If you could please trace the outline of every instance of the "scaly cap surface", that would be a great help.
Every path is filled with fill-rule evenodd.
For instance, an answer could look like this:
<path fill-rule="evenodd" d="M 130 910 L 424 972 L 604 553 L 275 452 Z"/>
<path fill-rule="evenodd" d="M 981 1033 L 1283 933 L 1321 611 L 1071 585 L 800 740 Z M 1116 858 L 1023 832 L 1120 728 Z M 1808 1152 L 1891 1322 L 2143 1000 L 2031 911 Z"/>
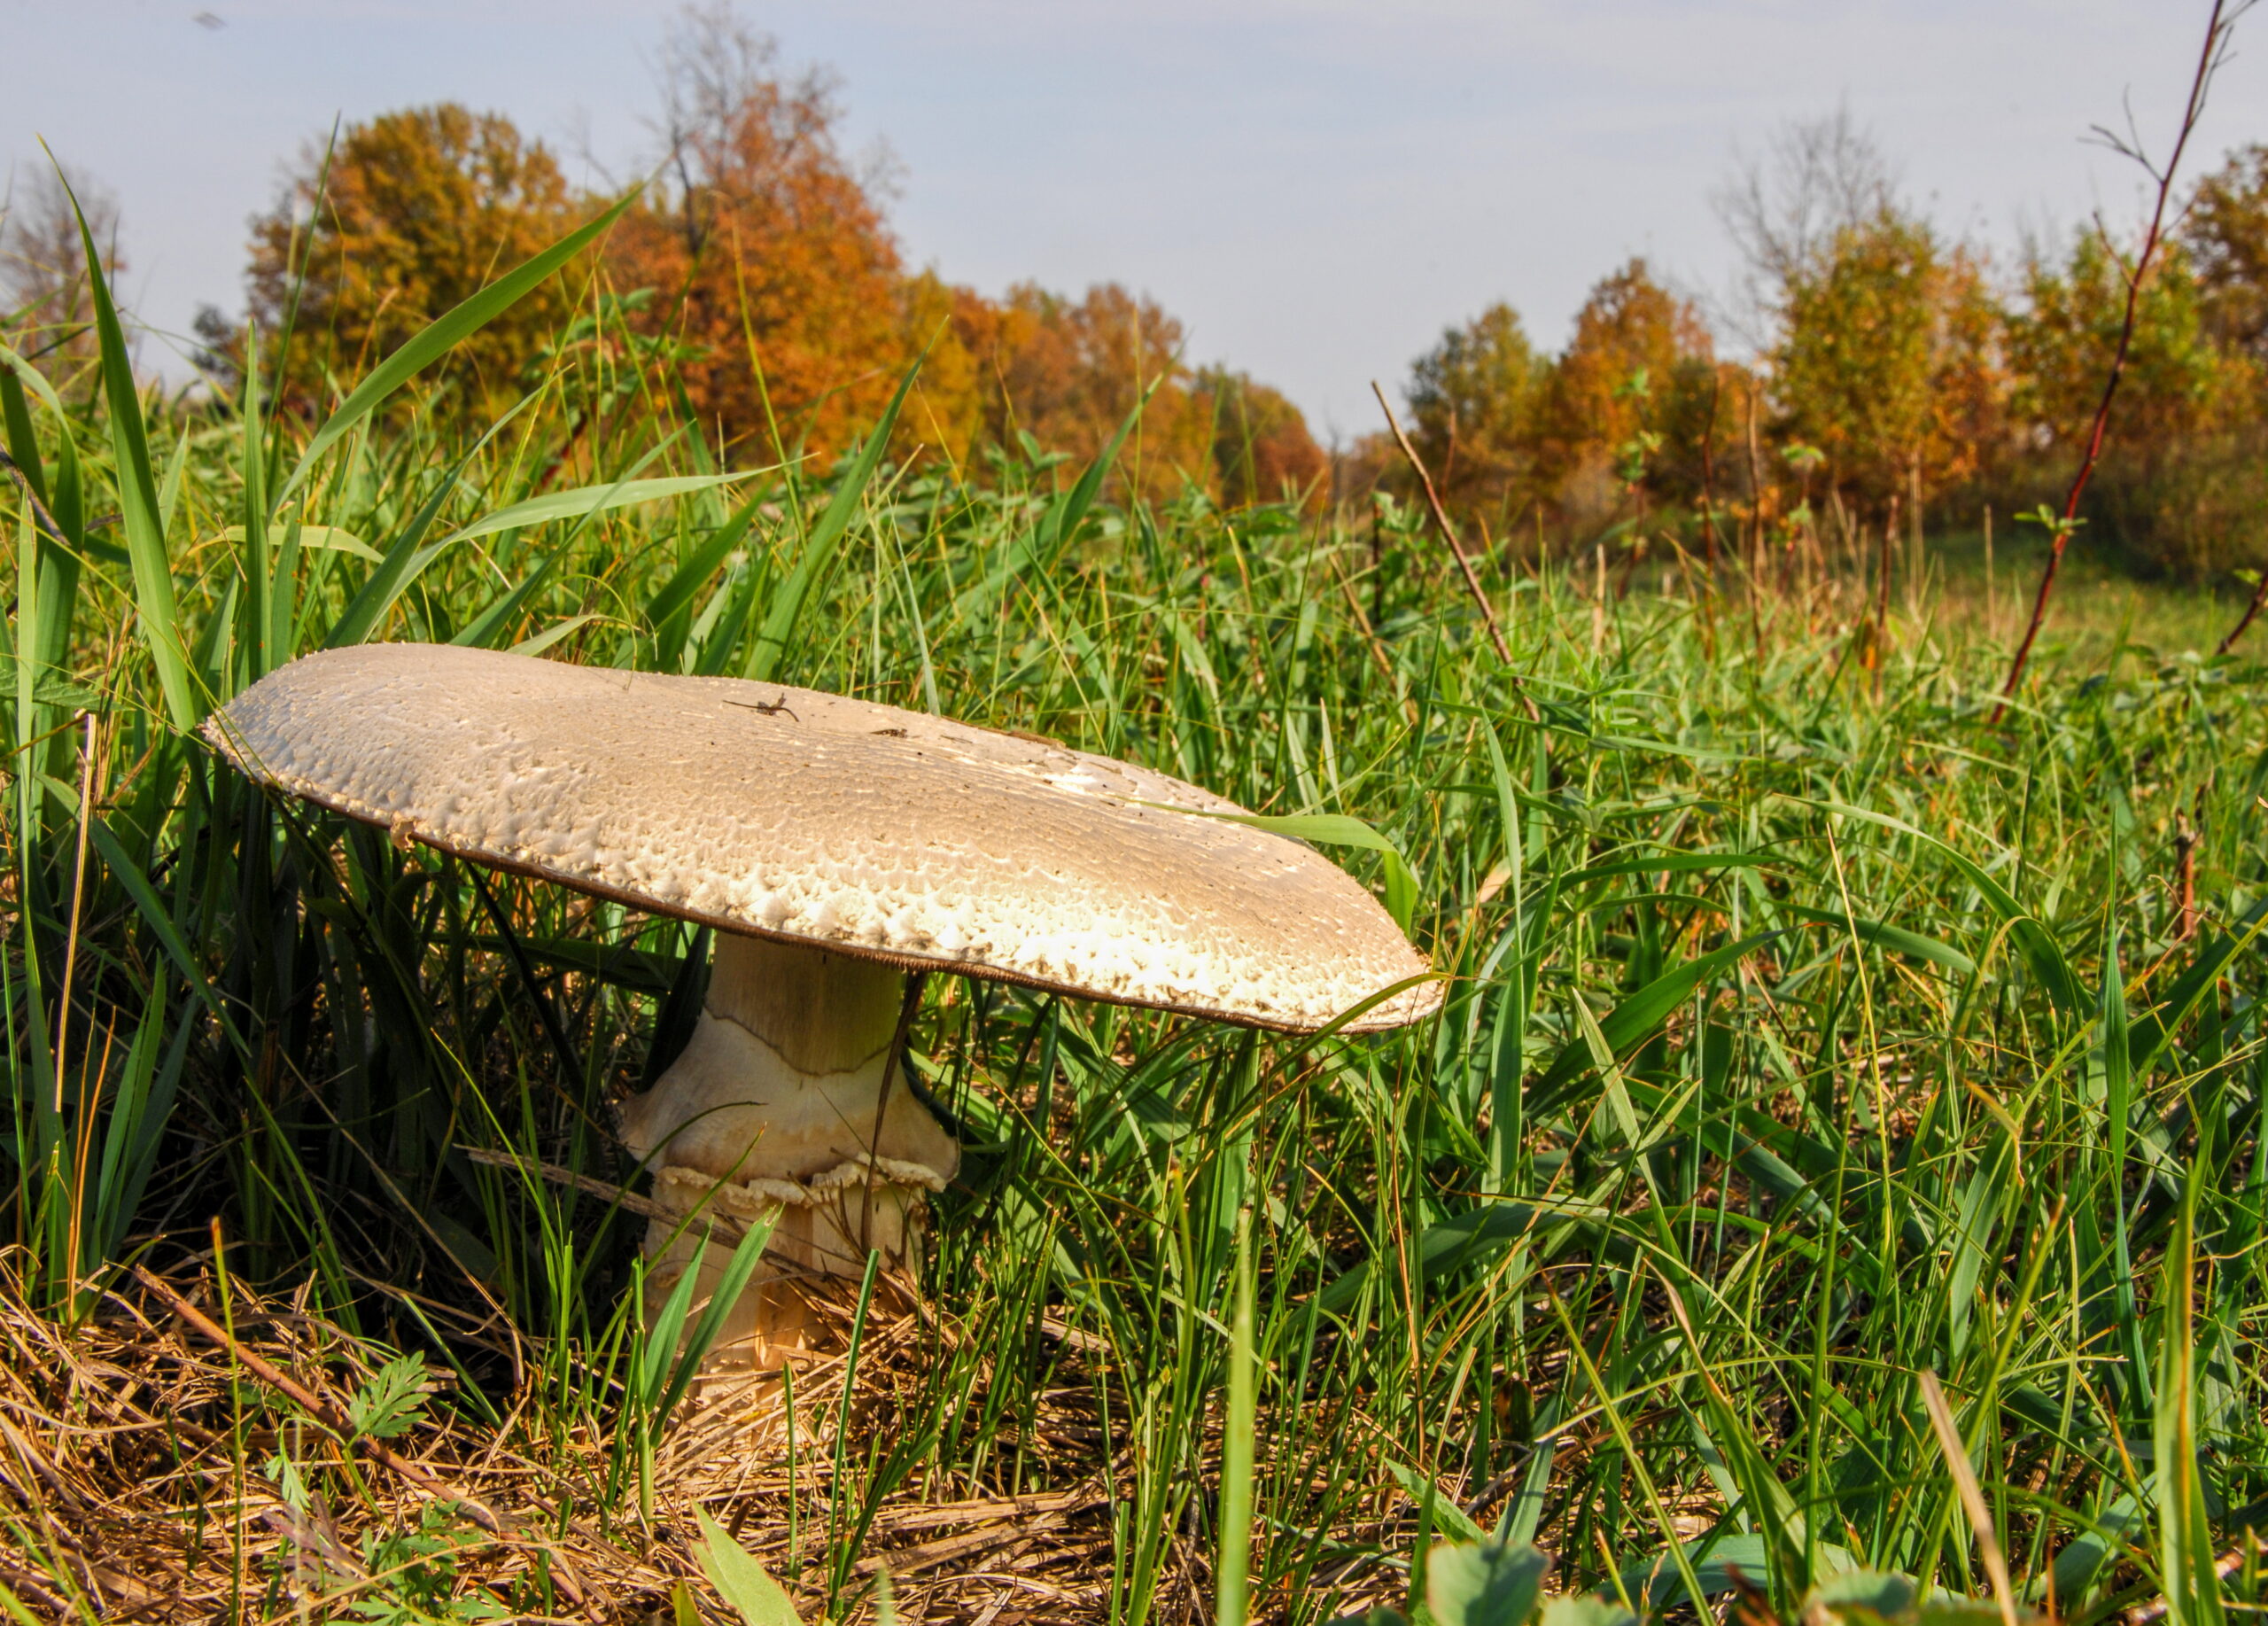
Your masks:
<path fill-rule="evenodd" d="M 880 704 L 769 683 L 628 673 L 443 645 L 374 644 L 311 655 L 260 680 L 206 723 L 208 738 L 252 779 L 453 854 L 713 926 L 903 965 L 998 978 L 1090 999 L 1175 1010 L 1266 1028 L 1309 1031 L 1427 965 L 1356 881 L 1303 844 L 1207 814 L 1240 812 L 1231 803 L 1167 775 L 1054 744 Z M 1407 989 L 1347 1026 L 1371 1031 L 1419 1019 L 1440 1005 L 1438 983 Z"/>

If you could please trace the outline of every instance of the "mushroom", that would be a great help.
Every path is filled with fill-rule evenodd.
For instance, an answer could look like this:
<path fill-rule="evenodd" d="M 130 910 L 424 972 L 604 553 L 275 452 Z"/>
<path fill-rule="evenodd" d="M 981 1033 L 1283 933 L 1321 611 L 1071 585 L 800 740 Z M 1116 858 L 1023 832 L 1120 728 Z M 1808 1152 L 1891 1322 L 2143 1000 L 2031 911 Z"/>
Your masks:
<path fill-rule="evenodd" d="M 1236 821 L 1242 809 L 1184 782 L 1028 735 L 998 732 L 866 701 L 747 680 L 645 674 L 450 646 L 379 643 L 309 655 L 252 684 L 206 724 L 212 743 L 252 780 L 462 859 L 717 928 L 708 992 L 690 1041 L 650 1090 L 620 1105 L 621 1140 L 654 1173 L 647 1249 L 649 1312 L 691 1262 L 714 1217 L 776 1219 L 757 1275 L 727 1316 L 719 1346 L 761 1367 L 812 1342 L 814 1321 L 798 1284 L 863 1274 L 870 1249 L 910 1273 L 929 1199 L 956 1173 L 958 1145 L 904 1077 L 898 1052 L 913 1007 L 908 975 L 937 970 L 1271 1030 L 1372 1031 L 1419 1020 L 1441 1002 L 1425 961 L 1361 884 L 1303 844 Z M 702 1273 L 720 1272 L 727 1249 L 709 1249 Z"/>

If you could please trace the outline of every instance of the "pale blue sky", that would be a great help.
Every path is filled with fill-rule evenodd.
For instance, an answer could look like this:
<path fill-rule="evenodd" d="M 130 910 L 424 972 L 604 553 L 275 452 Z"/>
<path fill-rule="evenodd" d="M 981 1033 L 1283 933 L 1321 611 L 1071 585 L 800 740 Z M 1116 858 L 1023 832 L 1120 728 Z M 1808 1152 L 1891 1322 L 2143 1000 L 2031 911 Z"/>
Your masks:
<path fill-rule="evenodd" d="M 1910 191 L 1951 229 L 2008 250 L 2022 224 L 2069 227 L 2098 206 L 2122 222 L 2139 209 L 2137 176 L 2082 138 L 2130 99 L 2145 136 L 2163 144 L 2188 79 L 2206 7 L 2194 0 L 1421 0 L 1394 6 L 1320 0 L 844 0 L 800 6 L 743 0 L 743 15 L 780 39 L 787 62 L 825 62 L 841 74 L 853 149 L 884 140 L 902 166 L 892 218 L 909 260 L 993 293 L 1027 276 L 1067 291 L 1115 278 L 1153 294 L 1189 326 L 1192 360 L 1223 360 L 1287 389 L 1325 437 L 1373 428 L 1367 380 L 1398 381 L 1444 325 L 1507 298 L 1542 343 L 1557 346 L 1590 284 L 1635 252 L 1695 292 L 1727 285 L 1731 253 L 1708 203 L 1738 144 L 1755 149 L 1782 121 L 1848 105 L 1900 164 Z M 670 7 L 594 0 L 0 0 L 0 162 L 38 162 L 35 136 L 112 187 L 122 204 L 128 295 L 145 321 L 179 331 L 200 301 L 236 307 L 246 216 L 272 200 L 282 160 L 332 121 L 444 98 L 501 111 L 562 150 L 589 144 L 627 173 L 641 147 L 653 51 Z M 2202 159 L 2268 134 L 2268 14 L 2243 27 L 2199 144 Z"/>

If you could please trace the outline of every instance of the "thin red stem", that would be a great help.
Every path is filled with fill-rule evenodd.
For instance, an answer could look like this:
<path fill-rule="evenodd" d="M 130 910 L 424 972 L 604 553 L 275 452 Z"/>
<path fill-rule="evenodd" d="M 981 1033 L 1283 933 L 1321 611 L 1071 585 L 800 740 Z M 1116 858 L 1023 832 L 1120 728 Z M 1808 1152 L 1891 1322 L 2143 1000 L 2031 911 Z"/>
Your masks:
<path fill-rule="evenodd" d="M 2202 112 L 2207 90 L 2225 38 L 2227 25 L 2224 20 L 2225 0 L 2214 0 L 2205 38 L 2172 153 L 2159 179 L 2153 212 L 2135 264 L 2128 276 L 2122 325 L 2107 379 L 2090 428 L 2084 457 L 2070 485 L 2036 593 L 2031 612 L 1991 720 L 1997 725 L 2016 694 L 2041 626 L 2083 494 L 2100 459 L 2114 399 L 2126 365 L 2137 322 L 2140 291 L 2151 262 L 2163 242 L 2166 212 L 2184 152 Z"/>

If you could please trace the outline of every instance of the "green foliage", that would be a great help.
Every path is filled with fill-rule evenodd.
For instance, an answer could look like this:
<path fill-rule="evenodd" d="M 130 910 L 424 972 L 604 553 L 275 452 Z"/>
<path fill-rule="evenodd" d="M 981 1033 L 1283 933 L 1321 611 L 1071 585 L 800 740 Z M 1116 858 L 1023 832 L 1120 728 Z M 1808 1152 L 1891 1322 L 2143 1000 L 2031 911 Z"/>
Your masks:
<path fill-rule="evenodd" d="M 1538 355 L 1511 307 L 1498 302 L 1464 324 L 1446 330 L 1437 346 L 1414 363 L 1408 390 L 1413 440 L 1450 496 L 1461 503 L 1481 502 L 1496 509 L 1531 488 L 1534 477 L 1534 419 L 1545 377 L 1544 359 Z"/>
<path fill-rule="evenodd" d="M 698 1556 L 704 1574 L 747 1626 L 800 1626 L 800 1619 L 785 1591 L 737 1541 L 703 1511 L 696 1514 L 703 1538 Z"/>
<path fill-rule="evenodd" d="M 194 409 L 113 390 L 97 410 L 20 383 L 5 424 L 58 533 L 9 498 L 5 1015 L 9 1224 L 43 1304 L 78 1316 L 118 1260 L 203 1249 L 217 1214 L 234 1271 L 305 1290 L 308 1309 L 462 1373 L 448 1404 L 491 1412 L 532 1458 L 569 1436 L 609 1442 L 576 1504 L 611 1538 L 646 1540 L 648 1461 L 703 1343 L 691 1293 L 649 1336 L 636 1307 L 638 1230 L 600 1190 L 635 1178 L 607 1116 L 700 979 L 696 934 L 586 898 L 464 867 L 248 790 L 183 725 L 284 659 L 342 641 L 470 638 L 606 667 L 782 675 L 1144 760 L 1343 846 L 1349 870 L 1395 899 L 1449 992 L 1438 1019 L 1380 1038 L 1265 1036 L 942 977 L 913 1019 L 913 1071 L 961 1123 L 967 1158 L 935 1227 L 929 1365 L 897 1376 L 889 1426 L 804 1464 L 799 1586 L 842 1614 L 877 1509 L 893 1497 L 1022 1495 L 1114 1475 L 1094 1565 L 1122 1620 L 1138 1626 L 1191 1563 L 1241 1552 L 1251 1614 L 1293 1599 L 1302 1622 L 1409 1599 L 1403 1555 L 1477 1537 L 1513 1555 L 1421 1562 L 1419 1598 L 1502 1599 L 1526 1546 L 1557 1553 L 1561 1586 L 1662 1611 L 1749 1580 L 1786 1619 L 1836 1575 L 1907 1575 L 1922 1599 L 1982 1591 L 1984 1572 L 1915 1376 L 1939 1373 L 2023 1602 L 2090 1618 L 2179 1587 L 2192 1622 L 2242 1583 L 2209 1574 L 2267 1487 L 2261 969 L 2268 671 L 2123 634 L 2099 657 L 2047 652 L 2007 727 L 1984 726 L 2002 654 L 1960 619 L 1891 619 L 1877 692 L 1852 680 L 1846 640 L 1765 593 L 1752 611 L 1642 574 L 1605 603 L 1484 558 L 1516 657 L 1503 666 L 1428 535 L 1396 508 L 1376 528 L 1291 510 L 1110 498 L 1105 480 L 1006 457 L 982 484 L 875 459 L 762 471 L 729 487 L 662 385 L 635 392 L 567 346 L 507 431 L 469 442 L 434 415 L 424 374 L 315 446 L 259 393 Z M 413 1418 L 408 1365 L 381 1367 L 357 1427 Z M 408 1550 L 444 1613 L 454 1548 Z M 343 1494 L 343 1466 L 293 1459 L 309 1498 Z M 1032 1396 L 1086 1409 L 1081 1434 L 1048 1435 Z M 594 394 L 645 404 L 588 429 L 576 408 Z M 134 502 L 145 533 L 123 548 L 97 520 Z M 317 526 L 365 540 L 379 558 L 307 542 Z M 1553 1626 L 1619 1606 L 1554 1600 Z M 1250 1451 L 1218 1449 L 1232 1405 Z"/>
<path fill-rule="evenodd" d="M 1424 1603 L 1410 1611 L 1418 1626 L 1639 1626 L 1632 1611 L 1600 1594 L 1541 1595 L 1552 1560 L 1534 1548 L 1477 1540 L 1439 1545 L 1426 1558 Z M 1991 1602 L 1940 1594 L 1925 1600 L 1912 1577 L 1845 1568 L 1806 1593 L 1795 1618 L 1811 1626 L 1993 1626 L 2006 1618 Z M 1387 1606 L 1332 1621 L 1330 1626 L 1410 1626 L 1410 1618 Z M 2042 1618 L 2028 1609 L 2016 1611 L 2017 1620 L 2037 1626 Z M 1718 1591 L 1733 1591 L 1729 1573 Z"/>
<path fill-rule="evenodd" d="M 1875 507 L 1916 476 L 1932 488 L 1976 471 L 1990 449 L 1981 443 L 1992 430 L 1993 313 L 1972 264 L 1940 243 L 1926 222 L 1888 210 L 1837 233 L 1818 263 L 1797 268 L 1783 290 L 1771 386 L 1788 433 L 1825 452 L 1829 484 Z"/>
<path fill-rule="evenodd" d="M 2256 515 L 2267 490 L 2257 474 L 2258 365 L 2244 352 L 2217 346 L 2206 317 L 2207 295 L 2188 251 L 2177 241 L 2160 253 L 2135 295 L 2135 326 L 2117 390 L 2101 466 L 2090 488 L 2085 512 L 2101 534 L 2116 539 L 2134 555 L 2191 579 L 2268 557 L 2268 533 Z M 2015 420 L 2075 467 L 2109 377 L 2127 300 L 2128 266 L 2097 233 L 2079 232 L 2060 261 L 2039 256 L 2025 268 L 2025 300 L 2007 323 Z"/>
<path fill-rule="evenodd" d="M 1425 1568 L 1425 1610 L 1439 1626 L 1525 1626 L 1534 1614 L 1550 1561 L 1532 1547 L 1514 1549 L 1486 1543 L 1440 1548 L 1430 1555 Z"/>
<path fill-rule="evenodd" d="M 360 1544 L 361 1568 L 374 1580 L 368 1587 L 350 1587 L 342 1616 L 382 1626 L 470 1626 L 513 1618 L 517 1612 L 481 1589 L 462 1585 L 459 1575 L 462 1551 L 476 1539 L 471 1532 L 454 1523 L 445 1506 L 428 1505 L 416 1527 L 367 1535 Z"/>
<path fill-rule="evenodd" d="M 357 1435 L 383 1439 L 395 1438 L 423 1422 L 424 1398 L 431 1391 L 430 1374 L 422 1356 L 409 1355 L 390 1360 L 354 1394 L 348 1411 L 348 1423 Z"/>

